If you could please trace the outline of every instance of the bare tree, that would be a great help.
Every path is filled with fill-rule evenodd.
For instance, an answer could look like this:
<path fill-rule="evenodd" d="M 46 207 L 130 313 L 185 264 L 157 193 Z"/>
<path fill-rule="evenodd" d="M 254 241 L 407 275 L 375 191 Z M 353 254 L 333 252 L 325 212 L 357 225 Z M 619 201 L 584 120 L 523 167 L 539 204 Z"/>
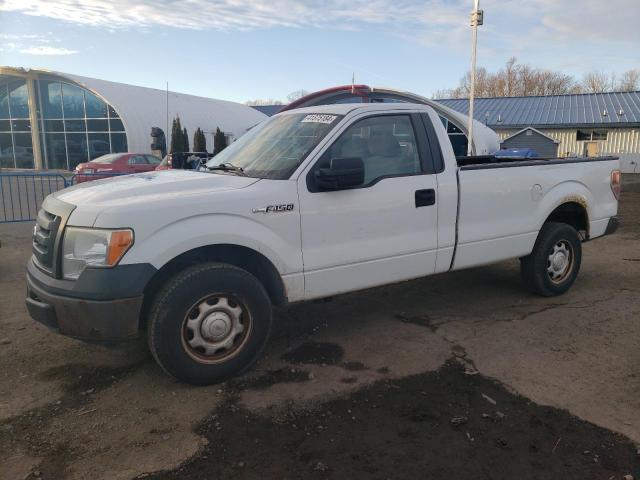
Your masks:
<path fill-rule="evenodd" d="M 502 88 L 505 96 L 515 96 L 518 83 L 518 70 L 519 70 L 516 57 L 511 57 L 507 62 L 505 66 L 503 78 L 503 82 L 504 86 Z"/>
<path fill-rule="evenodd" d="M 537 69 L 525 64 L 518 64 L 516 58 L 512 57 L 506 63 L 505 67 L 494 73 L 489 72 L 483 67 L 476 69 L 475 88 L 477 97 L 499 97 L 537 95 L 547 95 L 573 93 L 576 89 L 576 83 L 573 77 L 559 72 Z M 470 86 L 470 73 L 468 72 L 460 81 L 459 86 L 451 90 L 442 90 L 437 92 L 436 97 L 466 98 L 469 94 Z"/>
<path fill-rule="evenodd" d="M 527 70 L 524 76 L 524 87 L 522 95 L 555 95 L 573 93 L 578 88 L 572 76 L 547 70 L 541 70 L 533 69 Z"/>
<path fill-rule="evenodd" d="M 582 90 L 587 93 L 597 93 L 612 92 L 616 91 L 621 92 L 627 92 L 640 90 L 640 70 L 636 69 L 632 69 L 625 72 L 618 78 L 614 72 L 610 73 L 595 71 L 586 74 L 583 79 L 582 86 Z"/>
<path fill-rule="evenodd" d="M 278 100 L 271 98 L 267 99 L 259 99 L 249 100 L 245 102 L 245 105 L 250 106 L 254 106 L 275 105 L 283 105 L 283 102 L 280 100 Z"/>
<path fill-rule="evenodd" d="M 290 103 L 303 97 L 307 95 L 308 95 L 309 92 L 303 89 L 302 89 L 289 93 L 286 98 L 289 103 Z"/>
<path fill-rule="evenodd" d="M 640 90 L 640 70 L 636 69 L 632 69 L 625 72 L 621 77 L 618 83 L 617 90 L 625 92 L 636 91 Z"/>
<path fill-rule="evenodd" d="M 582 90 L 586 93 L 603 93 L 612 90 L 611 86 L 615 84 L 615 75 L 611 75 L 604 72 L 594 71 L 584 75 L 582 83 Z"/>

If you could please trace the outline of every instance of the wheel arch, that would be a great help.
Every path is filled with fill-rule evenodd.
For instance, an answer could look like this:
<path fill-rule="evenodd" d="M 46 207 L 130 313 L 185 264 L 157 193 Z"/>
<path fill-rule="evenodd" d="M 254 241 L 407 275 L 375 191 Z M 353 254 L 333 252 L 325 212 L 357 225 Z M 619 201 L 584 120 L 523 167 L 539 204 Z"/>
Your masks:
<path fill-rule="evenodd" d="M 144 297 L 140 319 L 140 328 L 145 327 L 149 310 L 156 294 L 162 287 L 166 281 L 177 273 L 192 265 L 212 261 L 230 264 L 247 271 L 256 277 L 264 287 L 273 305 L 283 305 L 287 303 L 287 294 L 284 282 L 276 267 L 265 255 L 249 247 L 233 244 L 213 244 L 193 248 L 178 255 L 166 263 L 158 270 L 147 284 L 143 293 Z"/>
<path fill-rule="evenodd" d="M 589 216 L 585 200 L 581 197 L 574 197 L 565 199 L 551 211 L 544 221 L 542 225 L 552 222 L 566 223 L 576 229 L 583 240 L 588 240 L 590 232 Z"/>
<path fill-rule="evenodd" d="M 588 239 L 590 234 L 590 222 L 592 214 L 591 207 L 595 204 L 595 200 L 590 188 L 581 181 L 573 180 L 567 180 L 557 184 L 546 191 L 537 209 L 538 227 L 538 231 L 547 223 L 552 222 L 556 222 L 568 224 L 577 230 L 580 236 L 583 241 Z"/>

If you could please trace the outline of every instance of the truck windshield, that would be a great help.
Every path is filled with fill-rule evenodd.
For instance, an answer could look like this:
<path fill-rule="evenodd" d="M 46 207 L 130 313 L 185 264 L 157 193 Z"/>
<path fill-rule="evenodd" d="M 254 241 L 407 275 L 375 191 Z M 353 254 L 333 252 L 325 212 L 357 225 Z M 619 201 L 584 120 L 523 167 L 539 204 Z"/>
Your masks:
<path fill-rule="evenodd" d="M 247 176 L 260 178 L 279 179 L 288 179 L 295 170 L 307 156 L 339 121 L 343 116 L 330 114 L 315 114 L 302 113 L 276 116 L 260 124 L 242 136 L 217 155 L 207 162 L 207 167 L 227 166 L 229 171 L 238 171 Z"/>

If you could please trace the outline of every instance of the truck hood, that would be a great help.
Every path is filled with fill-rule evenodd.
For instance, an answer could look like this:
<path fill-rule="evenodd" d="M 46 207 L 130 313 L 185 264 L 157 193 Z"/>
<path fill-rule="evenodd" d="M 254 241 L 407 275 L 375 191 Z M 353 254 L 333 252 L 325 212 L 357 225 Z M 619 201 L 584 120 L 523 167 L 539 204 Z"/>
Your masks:
<path fill-rule="evenodd" d="M 114 177 L 82 183 L 60 191 L 54 194 L 57 199 L 75 205 L 91 205 L 112 206 L 150 201 L 159 197 L 166 200 L 172 196 L 183 196 L 208 192 L 242 188 L 254 183 L 259 179 L 225 174 L 203 173 L 181 170 L 168 170 Z"/>
<path fill-rule="evenodd" d="M 260 179 L 227 174 L 205 173 L 181 170 L 167 170 L 115 177 L 82 183 L 58 192 L 52 195 L 57 199 L 76 206 L 72 218 L 72 224 L 79 225 L 92 225 L 99 213 L 104 210 L 116 207 L 131 206 L 143 203 L 148 204 L 170 202 L 175 198 L 184 201 L 186 197 L 212 194 L 218 192 L 246 188 Z"/>

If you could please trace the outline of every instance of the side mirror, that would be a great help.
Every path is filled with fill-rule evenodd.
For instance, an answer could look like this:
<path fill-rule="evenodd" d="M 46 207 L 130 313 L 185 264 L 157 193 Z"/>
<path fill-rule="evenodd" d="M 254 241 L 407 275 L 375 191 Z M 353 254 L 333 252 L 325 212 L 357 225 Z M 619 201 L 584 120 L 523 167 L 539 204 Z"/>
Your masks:
<path fill-rule="evenodd" d="M 352 158 L 335 158 L 331 159 L 329 168 L 321 168 L 315 171 L 315 176 L 316 184 L 319 190 L 324 191 L 333 191 L 351 188 L 364 184 L 364 164 L 361 158 L 354 157 Z"/>

